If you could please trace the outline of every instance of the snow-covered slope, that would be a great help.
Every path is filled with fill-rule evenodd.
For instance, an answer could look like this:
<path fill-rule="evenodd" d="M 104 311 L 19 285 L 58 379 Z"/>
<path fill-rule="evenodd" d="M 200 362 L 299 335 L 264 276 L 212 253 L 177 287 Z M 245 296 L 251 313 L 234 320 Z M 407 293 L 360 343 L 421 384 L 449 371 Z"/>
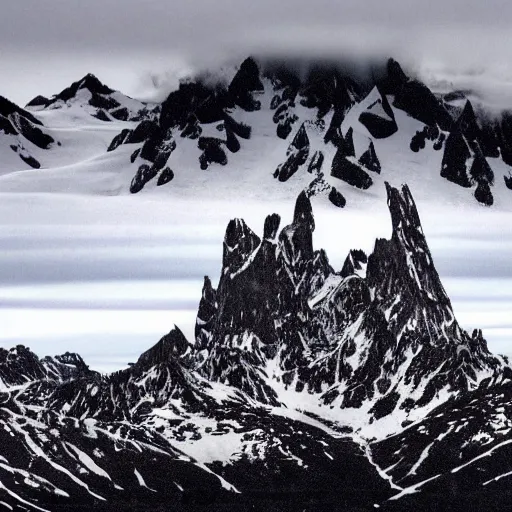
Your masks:
<path fill-rule="evenodd" d="M 510 114 L 492 117 L 456 96 L 466 106 L 455 108 L 450 94 L 437 98 L 424 84 L 407 77 L 398 64 L 391 59 L 377 79 L 364 80 L 344 74 L 333 65 L 321 64 L 312 67 L 305 76 L 296 75 L 292 67 L 267 65 L 250 58 L 245 60 L 227 85 L 192 79 L 184 82 L 160 105 L 143 104 L 109 88 L 89 74 L 52 98 L 35 98 L 27 107 L 36 119 L 42 121 L 60 145 L 40 158 L 45 172 L 13 172 L 29 167 L 5 150 L 0 152 L 3 162 L 0 192 L 51 192 L 107 195 L 139 193 L 176 197 L 233 199 L 294 198 L 304 189 L 318 201 L 339 207 L 355 208 L 385 197 L 384 180 L 396 186 L 405 181 L 415 191 L 417 200 L 465 205 L 477 202 L 510 210 L 508 175 L 512 159 Z M 0 132 L 0 142 L 7 136 Z"/>

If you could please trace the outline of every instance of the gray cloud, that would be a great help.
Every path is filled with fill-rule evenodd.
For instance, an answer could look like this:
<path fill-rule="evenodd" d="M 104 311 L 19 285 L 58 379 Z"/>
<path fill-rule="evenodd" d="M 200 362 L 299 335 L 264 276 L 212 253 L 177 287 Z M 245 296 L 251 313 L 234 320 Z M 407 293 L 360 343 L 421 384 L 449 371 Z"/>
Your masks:
<path fill-rule="evenodd" d="M 512 4 L 506 0 L 462 0 L 419 2 L 407 0 L 365 0 L 270 1 L 200 0 L 154 0 L 143 2 L 111 0 L 90 0 L 86 3 L 75 0 L 26 0 L 4 4 L 0 21 L 0 71 L 4 77 L 1 93 L 10 94 L 21 103 L 38 93 L 50 94 L 62 88 L 82 73 L 92 71 L 114 86 L 134 95 L 155 93 L 152 81 L 165 88 L 173 87 L 182 74 L 199 67 L 214 67 L 228 59 L 235 61 L 248 53 L 281 53 L 301 55 L 308 52 L 314 55 L 393 54 L 411 66 L 433 83 L 463 83 L 489 89 L 497 80 L 507 101 L 509 97 L 508 88 L 502 84 L 511 73 L 508 64 L 512 38 L 508 29 L 512 20 Z"/>

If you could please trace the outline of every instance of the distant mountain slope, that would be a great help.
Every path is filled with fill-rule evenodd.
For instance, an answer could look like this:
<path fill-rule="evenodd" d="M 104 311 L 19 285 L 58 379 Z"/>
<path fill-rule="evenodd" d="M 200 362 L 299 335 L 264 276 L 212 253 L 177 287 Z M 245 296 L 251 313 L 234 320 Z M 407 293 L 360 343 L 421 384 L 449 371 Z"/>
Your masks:
<path fill-rule="evenodd" d="M 152 115 L 151 109 L 144 103 L 128 97 L 104 84 L 95 75 L 89 74 L 50 98 L 38 96 L 30 101 L 26 107 L 36 110 L 45 109 L 58 109 L 78 103 L 88 107 L 89 112 L 94 116 L 103 121 L 117 120 L 122 121 L 135 121 L 143 119 Z"/>
<path fill-rule="evenodd" d="M 372 75 L 363 78 L 331 62 L 308 63 L 304 72 L 292 62 L 270 62 L 248 57 L 225 83 L 199 77 L 186 80 L 160 104 L 146 104 L 114 91 L 92 75 L 87 75 L 51 98 L 36 97 L 27 107 L 30 115 L 44 122 L 63 148 L 43 155 L 44 173 L 11 173 L 26 168 L 6 157 L 0 180 L 0 191 L 51 192 L 111 195 L 143 192 L 200 198 L 209 194 L 230 201 L 233 197 L 252 198 L 256 192 L 264 197 L 294 199 L 302 190 L 335 207 L 353 207 L 355 203 L 372 201 L 376 196 L 384 197 L 384 180 L 396 184 L 404 182 L 419 189 L 422 200 L 471 204 L 476 200 L 480 205 L 509 209 L 512 184 L 511 114 L 507 111 L 491 115 L 480 105 L 473 106 L 462 91 L 437 96 L 417 79 L 408 77 L 396 61 L 391 60 Z"/>
<path fill-rule="evenodd" d="M 14 160 L 11 151 L 18 156 L 27 167 L 34 168 L 39 168 L 41 165 L 35 156 L 41 150 L 47 150 L 59 143 L 49 134 L 43 123 L 32 114 L 26 110 L 21 108 L 0 95 L 0 153 L 8 153 L 12 160 Z"/>

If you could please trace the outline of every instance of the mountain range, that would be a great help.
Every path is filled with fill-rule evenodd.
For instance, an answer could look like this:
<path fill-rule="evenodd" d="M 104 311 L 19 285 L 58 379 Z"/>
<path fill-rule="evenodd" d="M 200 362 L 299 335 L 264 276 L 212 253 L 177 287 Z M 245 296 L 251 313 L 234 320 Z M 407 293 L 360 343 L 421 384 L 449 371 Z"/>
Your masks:
<path fill-rule="evenodd" d="M 332 267 L 324 250 L 314 248 L 315 217 L 307 190 L 298 195 L 292 220 L 282 227 L 279 214 L 268 215 L 259 236 L 240 217 L 229 221 L 223 242 L 220 278 L 215 289 L 206 276 L 197 315 L 194 340 L 188 340 L 176 326 L 126 369 L 106 375 L 92 371 L 77 353 L 40 359 L 23 345 L 0 351 L 0 503 L 10 510 L 225 510 L 508 510 L 510 499 L 512 412 L 511 408 L 512 370 L 504 357 L 491 354 L 479 329 L 470 334 L 460 327 L 434 264 L 409 186 L 397 188 L 385 183 L 392 228 L 389 239 L 377 239 L 370 255 L 357 248 L 349 253 L 340 271 Z M 337 144 L 346 149 L 346 137 Z"/>
<path fill-rule="evenodd" d="M 512 112 L 490 113 L 469 91 L 433 92 L 417 78 L 409 76 L 393 58 L 363 76 L 333 62 L 315 62 L 304 65 L 249 57 L 229 75 L 217 79 L 201 74 L 185 80 L 161 103 L 150 104 L 127 97 L 88 75 L 49 99 L 38 95 L 23 109 L 2 98 L 0 105 L 0 191 L 49 192 L 112 195 L 134 193 L 164 193 L 197 196 L 206 182 L 217 198 L 254 197 L 255 191 L 269 197 L 296 197 L 301 191 L 341 208 L 381 194 L 385 181 L 413 183 L 429 197 L 436 197 L 441 189 L 443 200 L 508 208 L 512 176 Z"/>

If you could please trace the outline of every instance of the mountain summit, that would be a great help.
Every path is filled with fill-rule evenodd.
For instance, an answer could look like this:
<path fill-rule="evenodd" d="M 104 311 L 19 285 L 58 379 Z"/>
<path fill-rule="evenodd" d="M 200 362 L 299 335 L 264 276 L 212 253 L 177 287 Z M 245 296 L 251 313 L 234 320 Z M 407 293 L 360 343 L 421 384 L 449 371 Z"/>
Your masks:
<path fill-rule="evenodd" d="M 22 346 L 0 351 L 0 469 L 3 473 L 0 500 L 11 509 L 63 510 L 90 507 L 103 511 L 130 509 L 147 511 L 171 504 L 174 510 L 308 510 L 374 510 L 427 509 L 438 498 L 452 510 L 465 510 L 469 501 L 491 500 L 500 511 L 508 500 L 502 481 L 510 475 L 511 414 L 510 403 L 512 371 L 504 359 L 490 353 L 480 330 L 470 336 L 458 324 L 431 255 L 409 187 L 399 189 L 386 185 L 392 228 L 391 238 L 377 240 L 372 254 L 351 250 L 340 272 L 333 270 L 324 251 L 313 248 L 315 221 L 310 199 L 304 191 L 298 196 L 292 222 L 280 229 L 281 219 L 274 213 L 267 217 L 260 237 L 241 219 L 230 220 L 224 237 L 221 276 L 216 290 L 206 276 L 192 343 L 175 327 L 127 369 L 104 376 L 90 370 L 76 353 L 41 359 Z"/>

